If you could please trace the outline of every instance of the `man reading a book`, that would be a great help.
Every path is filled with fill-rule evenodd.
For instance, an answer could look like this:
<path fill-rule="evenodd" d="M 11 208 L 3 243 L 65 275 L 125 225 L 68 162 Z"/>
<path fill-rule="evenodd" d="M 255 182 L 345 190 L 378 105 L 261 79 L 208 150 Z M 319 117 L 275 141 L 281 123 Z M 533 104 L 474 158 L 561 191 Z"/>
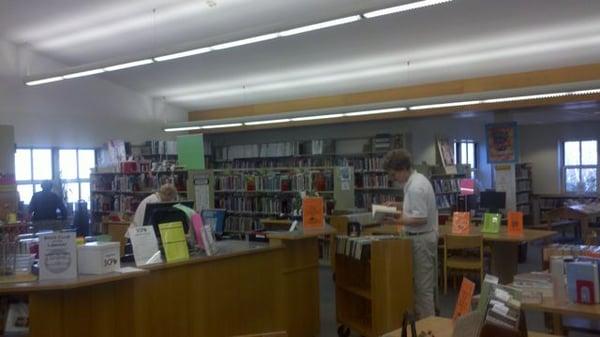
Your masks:
<path fill-rule="evenodd" d="M 412 168 L 411 157 L 407 151 L 401 150 L 392 150 L 384 157 L 383 167 L 393 180 L 403 185 L 404 199 L 402 204 L 394 203 L 388 203 L 389 206 L 396 206 L 400 212 L 398 214 L 388 215 L 383 220 L 384 224 L 396 225 L 401 226 L 412 242 L 413 258 L 413 272 L 415 292 L 415 309 L 417 317 L 421 319 L 435 315 L 435 298 L 437 279 L 438 213 L 434 190 L 429 180 L 423 175 L 417 172 Z"/>

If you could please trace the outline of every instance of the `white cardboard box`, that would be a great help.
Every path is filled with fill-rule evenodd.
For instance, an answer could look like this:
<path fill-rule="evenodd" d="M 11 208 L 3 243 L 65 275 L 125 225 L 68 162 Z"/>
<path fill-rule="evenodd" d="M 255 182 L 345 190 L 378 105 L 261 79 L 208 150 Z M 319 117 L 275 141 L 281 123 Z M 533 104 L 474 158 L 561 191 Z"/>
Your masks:
<path fill-rule="evenodd" d="M 120 268 L 120 242 L 95 242 L 93 243 L 88 243 L 78 247 L 78 268 L 80 274 L 104 274 L 113 272 Z"/>

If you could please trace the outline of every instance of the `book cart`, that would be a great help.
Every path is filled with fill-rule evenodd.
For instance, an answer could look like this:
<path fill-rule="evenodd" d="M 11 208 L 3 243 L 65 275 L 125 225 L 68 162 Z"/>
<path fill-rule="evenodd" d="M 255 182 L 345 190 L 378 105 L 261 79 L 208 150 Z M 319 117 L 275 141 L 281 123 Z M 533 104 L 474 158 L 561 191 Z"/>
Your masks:
<path fill-rule="evenodd" d="M 375 236 L 357 237 L 338 236 L 334 242 L 335 257 L 333 261 L 334 269 L 336 304 L 336 318 L 339 325 L 338 330 L 338 336 L 346 337 L 350 335 L 350 331 L 354 331 L 365 337 L 378 336 L 402 326 L 403 313 L 413 308 L 413 289 L 412 256 L 411 241 L 397 236 L 392 236 L 379 237 Z"/>

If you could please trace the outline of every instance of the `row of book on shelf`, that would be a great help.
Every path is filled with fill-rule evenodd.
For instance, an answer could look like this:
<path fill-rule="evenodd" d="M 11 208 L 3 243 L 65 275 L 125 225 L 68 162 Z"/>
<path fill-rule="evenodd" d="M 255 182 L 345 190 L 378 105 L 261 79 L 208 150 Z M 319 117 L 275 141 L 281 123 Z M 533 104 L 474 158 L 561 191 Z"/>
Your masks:
<path fill-rule="evenodd" d="M 143 195 L 139 196 L 119 195 L 111 195 L 97 194 L 92 196 L 90 202 L 91 202 L 90 209 L 96 212 L 135 212 L 135 211 L 142 200 L 145 196 Z"/>
<path fill-rule="evenodd" d="M 381 174 L 365 173 L 360 174 L 355 174 L 355 187 L 360 188 L 390 188 L 394 185 L 387 174 Z"/>
<path fill-rule="evenodd" d="M 388 240 L 393 239 L 398 239 L 398 236 L 389 235 L 361 236 L 355 237 L 343 235 L 338 235 L 336 238 L 336 254 L 341 255 L 365 262 L 370 261 L 371 251 L 371 246 L 374 241 Z"/>
<path fill-rule="evenodd" d="M 216 168 L 227 169 L 243 169 L 266 168 L 287 168 L 291 167 L 300 168 L 325 167 L 339 166 L 338 161 L 332 157 L 305 157 L 285 157 L 273 159 L 265 158 L 236 159 L 226 162 L 216 162 Z"/>
<path fill-rule="evenodd" d="M 333 140 L 310 140 L 308 141 L 280 142 L 272 143 L 256 144 L 234 145 L 221 147 L 215 150 L 216 159 L 220 161 L 230 161 L 242 158 L 260 158 L 311 155 L 331 154 L 335 152 L 335 144 Z"/>
<path fill-rule="evenodd" d="M 299 197 L 292 195 L 285 195 L 276 197 L 268 196 L 253 196 L 249 197 L 237 196 L 220 196 L 215 198 L 215 206 L 218 208 L 222 208 L 232 212 L 270 214 L 290 214 L 294 211 L 294 207 L 300 203 Z"/>
<path fill-rule="evenodd" d="M 167 183 L 174 184 L 178 190 L 185 190 L 187 181 L 187 172 L 185 171 L 176 172 L 168 174 L 151 174 L 150 172 L 128 175 L 91 175 L 91 188 L 95 191 L 126 191 L 130 192 L 137 191 L 156 190 L 162 185 Z"/>
<path fill-rule="evenodd" d="M 460 185 L 460 180 L 462 179 L 455 178 L 457 179 L 452 178 L 454 179 L 432 179 L 432 183 L 434 188 L 434 192 L 437 194 L 442 193 L 459 193 L 461 192 Z"/>
<path fill-rule="evenodd" d="M 313 171 L 294 173 L 272 173 L 266 174 L 244 173 L 225 175 L 219 175 L 215 177 L 215 190 L 218 191 L 311 191 L 333 191 L 333 173 L 328 170 L 311 170 Z"/>
<path fill-rule="evenodd" d="M 529 180 L 519 180 L 521 181 L 517 181 L 516 187 L 516 191 L 520 192 L 521 191 L 531 191 L 531 181 Z"/>
<path fill-rule="evenodd" d="M 458 204 L 458 194 L 442 194 L 440 195 L 436 195 L 436 204 L 439 210 L 440 209 L 450 209 L 454 207 L 454 206 Z"/>

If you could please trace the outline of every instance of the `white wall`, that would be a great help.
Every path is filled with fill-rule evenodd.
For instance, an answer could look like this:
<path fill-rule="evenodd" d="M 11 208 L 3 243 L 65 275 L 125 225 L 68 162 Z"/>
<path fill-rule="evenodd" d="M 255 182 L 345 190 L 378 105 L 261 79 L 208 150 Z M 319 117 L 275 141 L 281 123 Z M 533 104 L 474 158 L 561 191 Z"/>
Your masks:
<path fill-rule="evenodd" d="M 537 125 L 526 125 L 520 127 L 521 145 L 521 161 L 532 163 L 533 187 L 534 193 L 561 193 L 560 158 L 560 154 L 559 150 L 561 142 L 566 140 L 583 139 L 598 139 L 600 135 L 600 122 L 593 122 L 564 123 Z"/>
<path fill-rule="evenodd" d="M 435 138 L 438 134 L 449 139 L 472 139 L 480 144 L 478 157 L 479 169 L 476 174 L 483 188 L 489 188 L 491 184 L 491 175 L 485 152 L 485 124 L 491 122 L 494 114 L 486 113 L 474 118 L 439 117 L 433 118 L 392 120 L 304 127 L 292 128 L 286 128 L 215 135 L 206 135 L 207 139 L 215 145 L 228 145 L 254 143 L 262 143 L 293 140 L 322 139 L 358 137 L 371 137 L 378 133 L 407 133 L 410 138 L 410 149 L 415 163 L 427 162 L 429 164 L 436 164 Z M 361 152 L 362 148 L 356 148 L 355 152 Z"/>
<path fill-rule="evenodd" d="M 173 138 L 160 130 L 167 121 L 185 121 L 187 117 L 185 111 L 97 77 L 84 78 L 45 85 L 30 87 L 23 85 L 23 76 L 28 69 L 34 73 L 41 73 L 61 68 L 60 64 L 49 59 L 23 50 L 8 42 L 0 40 L 0 124 L 15 125 L 15 142 L 20 146 L 98 146 L 110 139 L 122 139 L 134 142 L 139 142 L 150 139 Z"/>

